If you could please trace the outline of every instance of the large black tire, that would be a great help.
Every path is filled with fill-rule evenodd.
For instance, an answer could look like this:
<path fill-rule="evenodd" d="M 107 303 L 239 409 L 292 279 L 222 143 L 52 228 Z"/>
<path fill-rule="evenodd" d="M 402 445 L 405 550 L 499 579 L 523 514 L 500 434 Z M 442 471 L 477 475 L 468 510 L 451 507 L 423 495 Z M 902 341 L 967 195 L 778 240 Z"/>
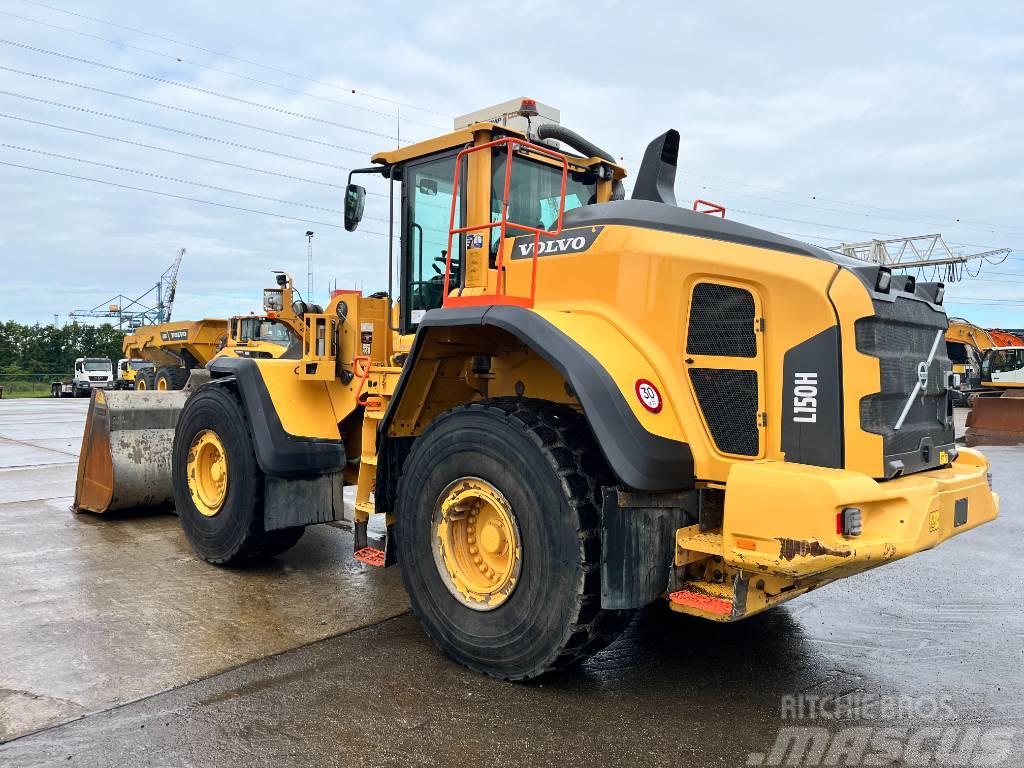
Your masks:
<path fill-rule="evenodd" d="M 246 415 L 231 384 L 204 386 L 187 401 L 177 424 L 172 451 L 172 478 L 176 510 L 187 538 L 198 555 L 208 562 L 220 565 L 241 566 L 265 560 L 289 549 L 302 537 L 304 526 L 266 532 L 263 528 L 263 476 L 256 461 Z M 219 512 L 209 517 L 201 514 L 194 503 L 188 484 L 187 472 L 188 456 L 195 437 L 204 430 L 211 430 L 220 438 L 225 450 L 228 469 L 227 493 Z"/>
<path fill-rule="evenodd" d="M 146 391 L 155 389 L 155 377 L 156 373 L 155 369 L 148 368 L 140 371 L 136 374 L 135 387 L 136 391 Z"/>
<path fill-rule="evenodd" d="M 396 538 L 403 578 L 413 609 L 430 637 L 452 658 L 471 668 L 501 679 L 529 680 L 580 661 L 610 643 L 622 626 L 624 615 L 600 608 L 600 486 L 609 480 L 608 470 L 583 419 L 573 410 L 543 401 L 517 398 L 501 398 L 460 406 L 437 418 L 416 442 L 405 465 L 398 489 Z M 499 490 L 509 502 L 518 524 L 522 550 L 522 562 L 518 582 L 508 598 L 492 611 L 473 610 L 454 597 L 435 562 L 432 547 L 432 520 L 442 492 L 453 482 L 464 477 L 481 478 Z"/>
<path fill-rule="evenodd" d="M 158 390 L 162 389 L 169 390 L 178 390 L 183 389 L 189 377 L 189 370 L 182 367 L 161 367 L 156 371 L 154 382 L 154 388 Z"/>

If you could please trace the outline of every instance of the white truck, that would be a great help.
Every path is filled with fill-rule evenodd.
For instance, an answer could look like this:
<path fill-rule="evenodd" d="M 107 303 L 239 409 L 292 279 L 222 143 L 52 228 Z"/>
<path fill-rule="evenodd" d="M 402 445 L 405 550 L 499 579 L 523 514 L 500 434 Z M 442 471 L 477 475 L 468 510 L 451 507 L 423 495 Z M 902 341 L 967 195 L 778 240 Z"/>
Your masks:
<path fill-rule="evenodd" d="M 111 359 L 106 358 L 81 357 L 75 360 L 73 379 L 58 381 L 51 383 L 51 397 L 87 397 L 93 389 L 112 389 L 116 387 Z"/>

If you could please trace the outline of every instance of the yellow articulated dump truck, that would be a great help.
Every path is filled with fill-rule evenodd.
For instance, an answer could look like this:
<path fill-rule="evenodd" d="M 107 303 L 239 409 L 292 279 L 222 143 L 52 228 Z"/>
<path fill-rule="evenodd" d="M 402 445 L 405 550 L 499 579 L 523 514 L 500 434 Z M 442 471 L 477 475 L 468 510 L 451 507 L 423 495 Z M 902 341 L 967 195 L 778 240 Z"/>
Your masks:
<path fill-rule="evenodd" d="M 413 609 L 431 638 L 452 658 L 478 671 L 513 680 L 531 679 L 585 658 L 611 641 L 629 612 L 663 599 L 675 611 L 717 621 L 740 620 L 831 582 L 921 552 L 997 517 L 998 503 L 982 453 L 954 445 L 950 364 L 943 342 L 947 324 L 939 288 L 769 232 L 677 206 L 673 191 L 680 135 L 671 129 L 648 146 L 629 199 L 623 199 L 623 170 L 610 154 L 556 123 L 530 124 L 536 108 L 527 100 L 512 119 L 471 124 L 436 138 L 378 154 L 356 174 L 381 177 L 401 199 L 391 218 L 398 284 L 391 297 L 336 296 L 323 312 L 304 312 L 300 359 L 217 357 L 207 367 L 212 380 L 186 396 L 172 429 L 170 486 L 184 532 L 198 555 L 216 565 L 244 564 L 291 548 L 308 525 L 354 517 L 355 556 L 365 563 L 400 566 Z M 366 192 L 349 177 L 345 201 L 345 228 L 357 228 Z M 387 539 L 371 541 L 366 523 L 372 514 L 385 514 Z M 355 485 L 355 510 L 346 512 L 341 491 Z"/>
<path fill-rule="evenodd" d="M 191 370 L 204 368 L 207 363 L 215 357 L 225 344 L 227 335 L 227 320 L 207 318 L 195 321 L 178 321 L 140 327 L 124 338 L 122 345 L 125 358 L 130 361 L 141 360 L 150 362 L 153 366 L 141 368 L 135 377 L 134 386 L 135 391 L 157 390 L 161 391 L 182 389 L 187 381 Z"/>

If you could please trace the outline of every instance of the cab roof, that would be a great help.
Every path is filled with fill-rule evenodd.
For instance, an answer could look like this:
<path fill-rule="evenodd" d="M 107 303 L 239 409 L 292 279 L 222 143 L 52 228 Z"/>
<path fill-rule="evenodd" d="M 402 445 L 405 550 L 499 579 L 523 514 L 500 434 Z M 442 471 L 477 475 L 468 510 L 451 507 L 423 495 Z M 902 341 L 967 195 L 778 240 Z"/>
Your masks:
<path fill-rule="evenodd" d="M 478 132 L 497 132 L 503 135 L 526 139 L 526 134 L 508 126 L 485 122 L 471 125 L 446 134 L 392 150 L 375 153 L 371 158 L 371 162 L 384 165 L 393 165 L 453 148 L 468 145 L 474 142 Z M 608 165 L 614 170 L 615 178 L 623 178 L 626 174 L 625 169 L 618 165 L 610 163 L 600 158 L 585 158 L 564 152 L 569 158 L 571 163 L 584 168 L 601 163 Z"/>

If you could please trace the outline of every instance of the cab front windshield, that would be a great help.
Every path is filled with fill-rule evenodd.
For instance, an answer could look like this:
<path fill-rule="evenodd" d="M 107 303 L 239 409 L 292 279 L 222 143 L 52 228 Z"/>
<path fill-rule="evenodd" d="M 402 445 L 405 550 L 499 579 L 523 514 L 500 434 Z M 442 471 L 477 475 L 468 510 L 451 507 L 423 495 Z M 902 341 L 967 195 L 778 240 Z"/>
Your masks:
<path fill-rule="evenodd" d="M 242 319 L 238 321 L 236 340 L 241 342 L 254 341 L 267 342 L 282 346 L 288 346 L 291 342 L 291 335 L 288 327 L 281 321 L 253 317 Z"/>
<path fill-rule="evenodd" d="M 86 360 L 83 366 L 85 371 L 110 371 L 112 366 L 109 360 Z"/>

